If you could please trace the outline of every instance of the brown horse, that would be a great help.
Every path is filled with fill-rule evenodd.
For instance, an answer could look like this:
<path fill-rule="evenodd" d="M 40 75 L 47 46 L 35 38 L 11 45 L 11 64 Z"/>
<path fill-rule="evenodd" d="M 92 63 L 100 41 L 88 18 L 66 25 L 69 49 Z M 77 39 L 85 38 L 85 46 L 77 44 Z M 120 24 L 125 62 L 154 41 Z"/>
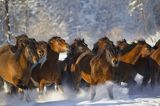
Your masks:
<path fill-rule="evenodd" d="M 153 48 L 156 49 L 159 47 L 160 47 L 160 38 L 156 43 Z"/>
<path fill-rule="evenodd" d="M 75 39 L 73 43 L 70 46 L 70 51 L 67 55 L 67 58 L 62 62 L 60 62 L 61 66 L 64 66 L 62 67 L 63 77 L 63 84 L 67 85 L 69 87 L 74 90 L 76 89 L 74 82 L 75 81 L 74 78 L 74 74 L 73 76 L 75 69 L 75 64 L 77 60 L 78 59 L 82 58 L 83 56 L 81 54 L 84 53 L 85 54 L 91 51 L 89 50 L 91 49 L 89 49 L 87 44 L 85 43 L 84 39 L 76 38 L 78 39 Z M 87 83 L 84 83 L 80 82 L 84 85 Z M 80 54 L 82 56 L 80 58 Z"/>
<path fill-rule="evenodd" d="M 49 43 L 47 47 L 47 58 L 43 65 L 42 66 L 39 64 L 34 68 L 32 72 L 32 76 L 31 79 L 35 86 L 39 87 L 39 90 L 41 94 L 44 89 L 44 87 L 46 84 L 50 84 L 54 83 L 59 86 L 61 83 L 61 75 L 62 73 L 59 66 L 58 61 L 59 53 L 63 52 L 67 52 L 69 50 L 69 46 L 68 45 L 62 38 L 58 37 L 53 37 L 47 42 Z"/>
<path fill-rule="evenodd" d="M 123 39 L 119 41 L 117 41 L 117 46 L 116 44 L 117 49 L 121 50 L 120 51 L 127 47 L 128 45 L 129 47 L 129 45 L 126 40 L 127 39 Z"/>
<path fill-rule="evenodd" d="M 151 55 L 150 56 L 150 61 L 151 67 L 150 65 L 151 69 L 149 70 L 152 70 L 152 73 L 150 73 L 150 78 L 152 82 L 153 87 L 155 84 L 157 80 L 158 84 L 160 81 L 160 46 L 158 47 L 157 45 L 158 48 L 154 50 L 153 51 Z"/>
<path fill-rule="evenodd" d="M 105 83 L 106 81 L 110 81 L 113 79 L 113 75 L 114 71 L 113 72 L 113 67 L 116 67 L 118 64 L 118 55 L 115 47 L 111 41 L 106 37 L 99 39 L 99 41 L 94 45 L 96 46 L 93 51 L 94 51 L 94 55 L 92 52 L 88 52 L 82 53 L 81 54 L 78 58 L 75 63 L 75 70 L 71 70 L 73 71 L 76 87 L 78 90 L 81 78 L 85 81 L 91 85 L 91 99 L 93 99 L 94 98 L 96 93 L 94 88 L 93 86 L 98 84 L 101 83 Z M 113 95 L 110 94 L 110 97 L 113 98 Z M 79 47 L 74 46 L 77 48 Z"/>
<path fill-rule="evenodd" d="M 33 40 L 28 39 L 26 45 L 22 47 L 20 47 L 14 54 L 12 50 L 8 48 L 9 49 L 5 50 L 7 45 L 1 47 L 0 50 L 0 51 L 2 50 L 3 52 L 0 52 L 0 63 L 1 61 L 0 70 L 0 75 L 2 78 L 4 80 L 18 88 L 23 88 L 21 89 L 27 88 L 27 86 L 31 73 L 31 68 L 33 65 L 33 64 L 37 63 L 39 58 L 38 57 L 36 50 L 36 45 L 34 41 L 33 43 Z M 3 51 L 4 50 L 6 51 Z"/>
<path fill-rule="evenodd" d="M 142 67 L 141 61 L 139 61 L 139 59 L 144 58 L 150 55 L 151 51 L 151 47 L 144 41 L 138 41 L 137 45 L 136 43 L 132 43 L 131 45 L 126 46 L 126 48 L 124 48 L 121 52 L 120 59 L 119 57 L 120 62 L 118 67 L 117 68 L 116 75 L 115 75 L 117 79 L 115 79 L 119 82 L 127 82 L 129 84 L 135 84 L 134 78 L 138 71 L 133 71 L 134 67 L 135 69 L 135 64 L 137 68 Z M 143 68 L 145 67 L 147 63 L 145 64 L 144 62 L 145 66 L 144 64 Z M 143 70 L 145 70 L 144 68 Z"/>
<path fill-rule="evenodd" d="M 143 80 L 142 84 L 143 86 L 142 87 L 147 85 L 145 84 L 147 84 L 150 77 L 150 74 L 149 74 L 151 70 L 149 68 L 149 58 L 147 57 L 144 58 L 140 57 L 137 61 L 133 67 L 133 72 L 135 72 L 143 76 Z M 117 43 L 116 47 L 119 49 L 120 53 L 123 53 L 125 49 L 131 50 L 129 49 L 131 49 L 135 46 L 137 45 L 135 43 L 129 44 L 127 43 L 125 39 L 124 39 L 120 41 L 117 41 Z M 134 75 L 133 76 L 134 78 Z"/>

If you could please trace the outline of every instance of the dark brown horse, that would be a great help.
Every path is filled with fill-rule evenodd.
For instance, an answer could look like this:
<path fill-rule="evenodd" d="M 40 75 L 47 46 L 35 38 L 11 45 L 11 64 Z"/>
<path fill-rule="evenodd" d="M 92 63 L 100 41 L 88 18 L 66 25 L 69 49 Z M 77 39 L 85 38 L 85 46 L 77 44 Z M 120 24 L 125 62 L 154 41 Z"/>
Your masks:
<path fill-rule="evenodd" d="M 147 84 L 150 77 L 150 72 L 151 74 L 150 70 L 151 71 L 149 68 L 149 58 L 148 57 L 150 56 L 148 56 L 144 58 L 140 57 L 137 61 L 133 67 L 133 72 L 135 72 L 143 76 L 143 80 L 142 84 L 143 86 L 141 87 L 146 86 L 146 84 Z M 136 46 L 136 43 L 128 44 L 124 38 L 123 40 L 119 41 L 117 41 L 117 45 L 116 45 L 120 52 L 121 53 L 125 52 L 123 51 L 127 49 L 129 50 L 132 50 L 133 47 Z M 143 43 L 145 43 L 144 41 Z M 134 78 L 134 75 L 133 76 Z"/>
<path fill-rule="evenodd" d="M 136 67 L 140 68 L 142 67 L 144 71 L 145 69 L 145 67 L 147 63 L 145 64 L 144 62 L 144 67 L 140 60 L 142 59 L 140 58 L 144 58 L 150 55 L 151 51 L 151 47 L 144 41 L 140 41 L 136 44 L 137 43 L 133 43 L 130 45 L 126 46 L 126 48 L 122 49 L 121 53 L 119 66 L 117 68 L 116 75 L 115 75 L 117 79 L 117 81 L 118 81 L 122 82 L 120 81 L 127 82 L 129 84 L 135 84 L 134 78 L 137 73 L 138 72 L 139 74 L 139 71 L 133 71 L 134 68 Z"/>
<path fill-rule="evenodd" d="M 63 39 L 59 37 L 53 37 L 48 41 L 47 54 L 47 58 L 46 60 L 42 66 L 39 64 L 33 69 L 32 73 L 32 77 L 31 79 L 35 86 L 39 87 L 39 90 L 41 94 L 44 89 L 44 87 L 46 84 L 50 84 L 54 83 L 59 86 L 61 83 L 61 75 L 62 73 L 60 69 L 58 60 L 59 56 L 59 53 L 66 52 L 69 50 L 68 44 Z"/>
<path fill-rule="evenodd" d="M 153 73 L 150 73 L 150 78 L 152 82 L 153 87 L 156 83 L 156 82 L 160 83 L 160 46 L 158 47 L 157 45 L 157 49 L 153 50 L 152 54 L 150 56 L 150 62 L 151 66 L 150 64 L 151 69 L 149 70 L 153 70 L 151 72 Z"/>
<path fill-rule="evenodd" d="M 75 66 L 75 70 L 70 70 L 74 72 L 74 76 L 76 87 L 78 90 L 81 79 L 81 78 L 85 81 L 91 85 L 91 99 L 93 99 L 94 98 L 96 93 L 94 88 L 93 86 L 98 84 L 100 83 L 104 83 L 107 81 L 111 81 L 113 80 L 113 76 L 114 70 L 113 72 L 113 67 L 116 67 L 118 64 L 118 53 L 116 48 L 112 42 L 106 37 L 99 39 L 99 41 L 94 45 L 96 46 L 93 51 L 94 51 L 94 53 L 90 52 L 81 53 L 77 60 L 76 58 Z M 112 96 L 110 92 L 110 97 L 112 97 L 113 99 L 113 94 Z M 77 46 L 74 47 L 78 48 Z"/>
<path fill-rule="evenodd" d="M 27 88 L 27 86 L 31 73 L 31 67 L 38 62 L 38 58 L 39 60 L 36 50 L 36 45 L 34 41 L 33 43 L 33 40 L 28 39 L 26 43 L 23 47 L 20 47 L 14 52 L 9 48 L 6 50 L 6 46 L 8 47 L 7 45 L 1 47 L 0 50 L 0 63 L 1 61 L 0 70 L 0 75 L 2 78 L 4 80 L 18 88 L 23 88 L 21 89 Z M 3 51 L 4 49 L 5 51 Z"/>
<path fill-rule="evenodd" d="M 153 48 L 156 49 L 159 47 L 160 47 L 160 38 L 156 43 Z"/>
<path fill-rule="evenodd" d="M 117 41 L 117 46 L 116 44 L 117 49 L 121 50 L 120 51 L 127 47 L 128 45 L 129 47 L 129 45 L 126 40 L 127 39 L 123 39 L 119 41 Z"/>

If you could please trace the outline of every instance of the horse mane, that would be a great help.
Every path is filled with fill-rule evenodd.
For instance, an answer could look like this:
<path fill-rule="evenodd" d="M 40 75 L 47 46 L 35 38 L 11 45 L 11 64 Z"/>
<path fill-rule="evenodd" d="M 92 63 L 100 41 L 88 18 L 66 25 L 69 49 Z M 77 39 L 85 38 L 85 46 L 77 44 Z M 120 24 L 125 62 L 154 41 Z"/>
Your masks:
<path fill-rule="evenodd" d="M 155 49 L 159 49 L 158 48 L 160 45 L 160 38 L 156 43 L 153 48 Z"/>
<path fill-rule="evenodd" d="M 127 53 L 134 48 L 137 44 L 133 42 L 133 43 L 128 45 L 127 47 L 120 51 L 121 56 L 122 55 Z"/>
<path fill-rule="evenodd" d="M 105 37 L 100 38 L 94 45 L 92 51 L 93 54 L 97 54 L 98 50 L 98 42 L 101 41 L 107 41 L 111 42 L 108 37 L 105 36 Z"/>
<path fill-rule="evenodd" d="M 55 36 L 51 38 L 48 40 L 49 43 L 53 40 L 62 38 L 58 36 Z"/>

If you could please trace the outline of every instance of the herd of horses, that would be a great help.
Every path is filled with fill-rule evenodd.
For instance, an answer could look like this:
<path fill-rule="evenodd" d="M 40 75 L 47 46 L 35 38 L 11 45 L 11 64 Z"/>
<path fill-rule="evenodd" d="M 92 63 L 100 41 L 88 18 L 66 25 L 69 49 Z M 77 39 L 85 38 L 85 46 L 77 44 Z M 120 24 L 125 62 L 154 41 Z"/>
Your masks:
<path fill-rule="evenodd" d="M 7 85 L 8 90 L 8 94 L 17 93 L 26 89 L 30 89 L 39 88 L 39 92 L 40 94 L 44 93 L 44 87 L 49 84 L 54 84 L 56 90 L 61 90 L 63 93 L 63 85 L 67 85 L 76 92 L 78 92 L 82 84 L 86 84 L 90 89 L 91 95 L 91 99 L 95 99 L 94 98 L 96 94 L 95 85 L 104 83 L 107 81 L 112 81 L 119 85 L 123 82 L 127 83 L 128 86 L 132 86 L 136 85 L 135 76 L 138 74 L 143 75 L 142 88 L 149 84 L 153 87 L 160 82 L 160 40 L 156 42 L 155 46 L 153 48 L 143 40 L 139 40 L 139 41 L 128 44 L 126 40 L 124 39 L 117 41 L 117 44 L 114 44 L 109 38 L 105 37 L 99 39 L 94 45 L 92 50 L 88 47 L 84 40 L 85 39 L 76 38 L 70 46 L 65 40 L 60 37 L 55 36 L 48 40 L 48 42 L 42 41 L 37 41 L 33 38 L 29 38 L 27 35 L 23 34 L 15 37 L 16 41 L 15 45 L 8 43 L 3 44 L 0 48 L 0 81 L 2 82 L 0 86 Z M 67 58 L 63 61 L 59 61 L 59 54 L 67 51 Z M 112 89 L 108 88 L 107 89 L 109 92 L 109 97 L 113 99 Z"/>

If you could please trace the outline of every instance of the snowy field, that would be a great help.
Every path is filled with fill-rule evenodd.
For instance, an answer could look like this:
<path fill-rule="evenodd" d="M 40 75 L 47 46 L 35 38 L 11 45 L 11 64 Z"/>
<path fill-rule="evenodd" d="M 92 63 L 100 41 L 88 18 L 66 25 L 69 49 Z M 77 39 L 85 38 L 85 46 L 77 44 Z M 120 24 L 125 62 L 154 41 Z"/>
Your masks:
<path fill-rule="evenodd" d="M 63 95 L 61 92 L 49 91 L 48 92 L 45 96 L 38 97 L 36 92 L 34 91 L 29 91 L 29 95 L 30 95 L 32 101 L 28 102 L 24 101 L 26 100 L 21 99 L 21 96 L 17 95 L 10 96 L 3 93 L 2 91 L 0 94 L 0 106 L 77 106 L 75 105 L 80 106 L 159 106 L 160 104 L 160 93 L 159 91 L 160 87 L 156 87 L 154 90 L 149 87 L 145 89 L 142 91 L 138 88 L 140 87 L 135 87 L 134 90 L 128 90 L 127 88 L 118 86 L 111 83 L 107 83 L 104 85 L 100 85 L 96 87 L 97 94 L 95 100 L 91 101 L 89 99 L 89 92 L 85 91 L 87 90 L 82 89 L 80 93 L 76 95 L 77 94 L 74 94 L 70 91 L 66 89 L 65 88 L 65 92 Z M 110 100 L 108 97 L 106 89 L 109 86 L 113 86 L 114 98 L 114 100 Z"/>

